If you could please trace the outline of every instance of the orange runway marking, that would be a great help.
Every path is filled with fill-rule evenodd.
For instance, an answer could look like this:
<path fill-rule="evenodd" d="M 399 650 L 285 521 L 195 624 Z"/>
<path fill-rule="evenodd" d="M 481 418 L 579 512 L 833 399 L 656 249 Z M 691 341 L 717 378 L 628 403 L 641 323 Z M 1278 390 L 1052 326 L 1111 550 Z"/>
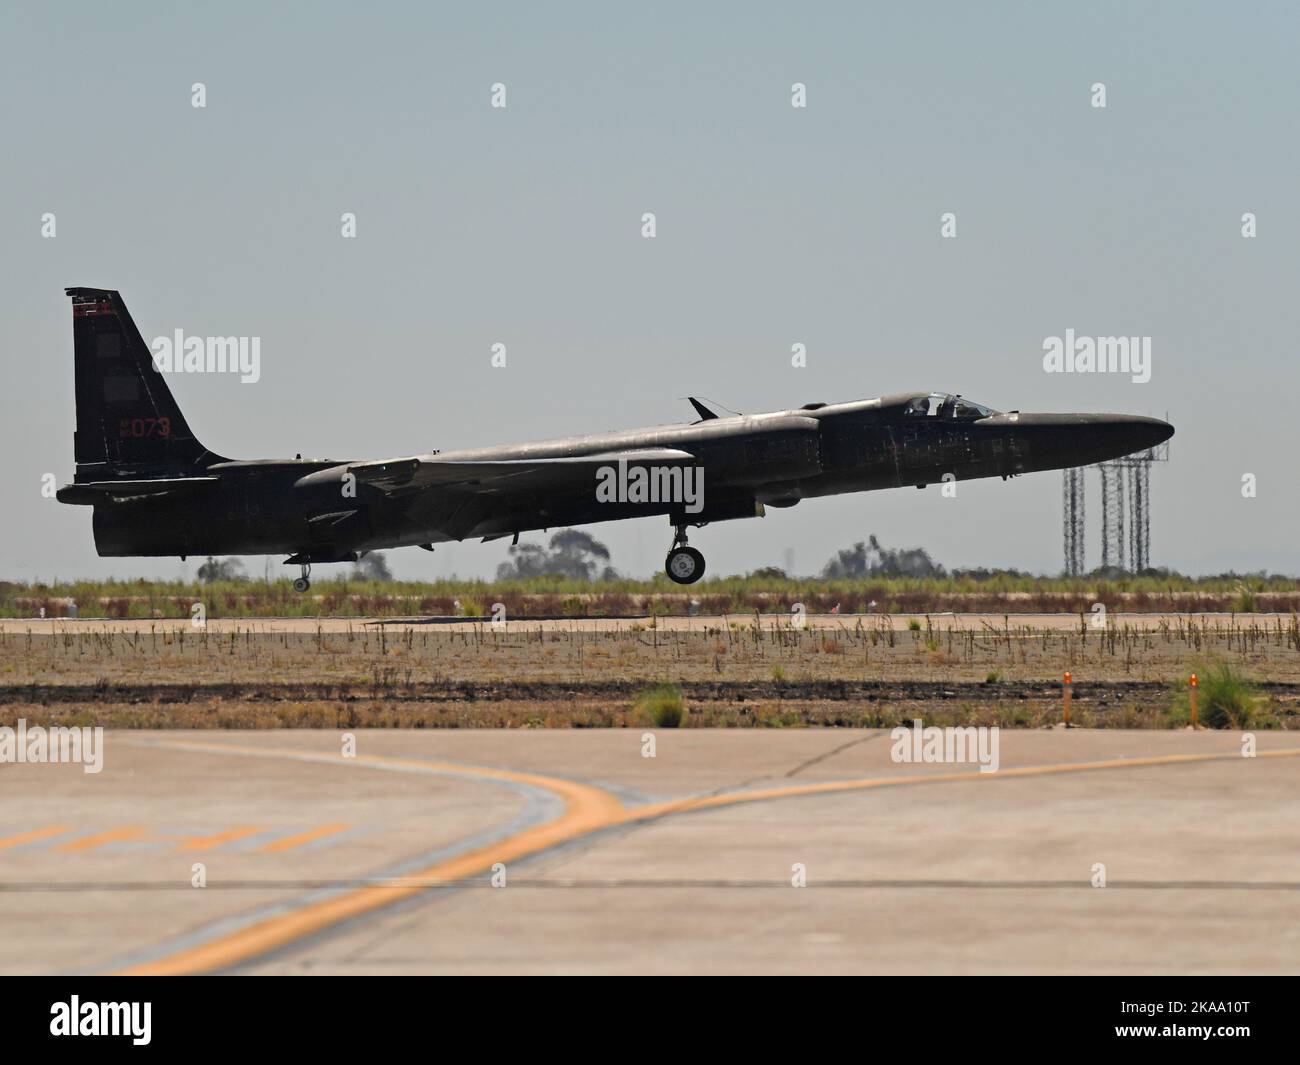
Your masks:
<path fill-rule="evenodd" d="M 66 833 L 69 829 L 65 827 L 52 827 L 32 831 L 7 838 L 0 839 L 0 849 L 6 848 L 40 840 Z"/>
<path fill-rule="evenodd" d="M 130 826 L 123 828 L 71 841 L 62 845 L 57 849 L 67 852 L 80 852 L 90 850 L 105 844 L 116 842 L 134 841 L 142 838 L 145 834 L 144 830 L 137 827 Z"/>
<path fill-rule="evenodd" d="M 119 975 L 185 975 L 227 968 L 293 942 L 319 930 L 425 892 L 429 880 L 453 882 L 489 869 L 493 863 L 513 861 L 548 850 L 559 844 L 620 822 L 627 812 L 616 796 L 585 784 L 527 773 L 391 757 L 360 755 L 350 761 L 352 765 L 378 764 L 413 767 L 476 779 L 497 779 L 540 787 L 564 798 L 566 810 L 559 818 L 524 831 L 508 839 L 453 858 L 405 877 L 401 883 L 369 885 L 258 923 L 211 942 L 124 971 Z M 232 745 L 182 741 L 162 744 L 175 749 L 224 752 L 267 757 L 320 757 L 321 752 L 262 748 L 243 748 Z"/>
<path fill-rule="evenodd" d="M 228 831 L 204 837 L 189 837 L 179 842 L 177 849 L 193 851 L 200 851 L 217 848 L 225 844 L 252 836 L 264 831 L 262 827 L 239 827 Z"/>
<path fill-rule="evenodd" d="M 284 852 L 346 830 L 352 826 L 345 824 L 331 824 L 300 834 L 279 839 L 262 846 L 259 850 L 264 853 L 277 853 Z"/>

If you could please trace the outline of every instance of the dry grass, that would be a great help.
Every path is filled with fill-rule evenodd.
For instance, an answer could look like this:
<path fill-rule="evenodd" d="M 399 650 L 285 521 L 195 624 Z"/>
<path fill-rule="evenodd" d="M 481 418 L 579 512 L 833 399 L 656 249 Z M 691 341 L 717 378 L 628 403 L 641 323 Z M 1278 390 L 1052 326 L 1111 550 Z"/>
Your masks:
<path fill-rule="evenodd" d="M 982 681 L 995 671 L 1004 681 L 1058 680 L 1067 669 L 1079 680 L 1139 680 L 1169 683 L 1184 679 L 1201 661 L 1228 661 L 1258 680 L 1300 683 L 1300 622 L 1295 615 L 1256 620 L 1179 618 L 1150 624 L 1045 629 L 1009 622 L 943 630 L 926 623 L 914 631 L 895 630 L 886 619 L 847 619 L 834 628 L 796 628 L 788 620 L 742 619 L 690 632 L 629 624 L 594 631 L 564 622 L 542 630 L 517 623 L 503 629 L 485 623 L 452 630 L 436 626 L 401 629 L 362 625 L 335 632 L 267 633 L 237 627 L 228 633 L 182 626 L 172 631 L 105 632 L 89 627 L 68 632 L 0 631 L 0 687 L 77 683 L 134 684 L 290 681 L 305 680 L 389 685 L 403 681 L 500 682 L 508 680 L 559 680 L 576 685 L 611 677 L 642 681 L 771 680 L 775 667 L 788 682 L 865 679 Z"/>
<path fill-rule="evenodd" d="M 1263 728 L 1300 725 L 1300 624 L 1290 619 L 1177 619 L 1097 630 L 985 624 L 963 630 L 896 630 L 881 619 L 849 619 L 835 628 L 796 628 L 787 621 L 747 619 L 689 632 L 630 625 L 593 632 L 580 626 L 397 630 L 360 626 L 339 632 L 279 633 L 179 629 L 174 632 L 0 632 L 0 698 L 7 717 L 49 721 L 87 713 L 96 723 L 140 727 L 614 727 L 644 725 L 648 713 L 635 702 L 645 686 L 665 682 L 682 687 L 690 708 L 688 726 L 816 725 L 882 726 L 949 715 L 966 723 L 1032 726 L 1053 723 L 1060 711 L 1060 676 L 1068 669 L 1075 676 L 1075 722 L 1143 727 L 1176 726 L 1169 693 L 1206 661 L 1223 662 L 1258 688 L 1256 719 Z"/>
<path fill-rule="evenodd" d="M 1098 602 L 1111 611 L 1155 613 L 1222 612 L 1287 612 L 1300 610 L 1300 581 L 1286 576 L 1237 575 L 1191 578 L 1175 574 L 1093 574 L 1082 578 L 1042 577 L 1006 572 L 956 574 L 939 578 L 872 578 L 829 580 L 772 576 L 710 577 L 686 591 L 661 574 L 649 580 L 577 581 L 555 576 L 509 581 L 367 581 L 321 575 L 306 596 L 295 592 L 281 569 L 274 580 L 235 580 L 202 584 L 191 581 L 55 581 L 48 583 L 0 582 L 0 617 L 64 617 L 73 602 L 82 618 L 188 618 L 193 604 L 201 602 L 210 618 L 451 616 L 488 614 L 496 601 L 503 604 L 509 617 L 687 615 L 694 600 L 703 614 L 789 614 L 794 603 L 802 603 L 808 613 L 867 613 L 871 603 L 877 613 L 1086 613 Z"/>

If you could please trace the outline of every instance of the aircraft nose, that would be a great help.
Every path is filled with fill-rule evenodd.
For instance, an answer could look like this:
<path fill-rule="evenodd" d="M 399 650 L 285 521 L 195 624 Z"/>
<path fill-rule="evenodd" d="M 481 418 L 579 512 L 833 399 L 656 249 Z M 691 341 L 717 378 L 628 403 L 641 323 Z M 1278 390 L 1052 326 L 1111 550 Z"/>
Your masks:
<path fill-rule="evenodd" d="M 1137 451 L 1152 448 L 1169 439 L 1174 433 L 1174 427 L 1167 422 L 1156 418 L 1137 416 L 1130 416 L 1120 419 L 1119 434 L 1133 444 L 1131 451 Z"/>
<path fill-rule="evenodd" d="M 1169 439 L 1175 428 L 1167 422 L 1154 418 L 1134 415 L 1090 414 L 1012 414 L 1005 417 L 1013 436 L 1017 437 L 1027 468 L 1054 468 L 1083 466 L 1146 451 Z"/>
<path fill-rule="evenodd" d="M 1169 439 L 1174 433 L 1174 427 L 1167 422 L 1156 418 L 1132 415 L 1099 415 L 1089 420 L 1086 428 L 1094 443 L 1110 455 L 1118 457 L 1148 450 Z"/>

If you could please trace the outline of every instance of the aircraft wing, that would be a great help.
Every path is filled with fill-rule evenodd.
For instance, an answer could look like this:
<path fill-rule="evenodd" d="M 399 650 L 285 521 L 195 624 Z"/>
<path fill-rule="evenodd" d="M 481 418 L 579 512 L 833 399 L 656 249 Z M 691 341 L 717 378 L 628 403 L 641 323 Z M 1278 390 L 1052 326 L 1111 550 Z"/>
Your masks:
<path fill-rule="evenodd" d="M 461 460 L 427 456 L 344 464 L 311 473 L 295 482 L 295 487 L 307 488 L 340 483 L 348 473 L 354 475 L 357 484 L 372 487 L 392 496 L 437 487 L 525 493 L 560 491 L 588 486 L 594 490 L 598 470 L 625 462 L 629 468 L 640 466 L 694 466 L 698 460 L 689 452 L 668 448 L 619 451 L 568 457 L 548 457 L 507 460 Z"/>

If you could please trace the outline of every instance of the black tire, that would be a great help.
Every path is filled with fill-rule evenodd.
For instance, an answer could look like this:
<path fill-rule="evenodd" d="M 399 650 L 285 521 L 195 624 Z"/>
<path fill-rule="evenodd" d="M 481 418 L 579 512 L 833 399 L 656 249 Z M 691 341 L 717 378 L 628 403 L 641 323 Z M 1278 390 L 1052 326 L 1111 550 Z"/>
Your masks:
<path fill-rule="evenodd" d="M 674 583 L 686 585 L 696 583 L 705 573 L 705 559 L 701 552 L 691 547 L 677 547 L 668 554 L 665 565 L 665 572 Z"/>
<path fill-rule="evenodd" d="M 304 593 L 310 589 L 310 581 L 306 578 L 301 577 L 294 580 L 293 587 L 296 592 Z"/>

